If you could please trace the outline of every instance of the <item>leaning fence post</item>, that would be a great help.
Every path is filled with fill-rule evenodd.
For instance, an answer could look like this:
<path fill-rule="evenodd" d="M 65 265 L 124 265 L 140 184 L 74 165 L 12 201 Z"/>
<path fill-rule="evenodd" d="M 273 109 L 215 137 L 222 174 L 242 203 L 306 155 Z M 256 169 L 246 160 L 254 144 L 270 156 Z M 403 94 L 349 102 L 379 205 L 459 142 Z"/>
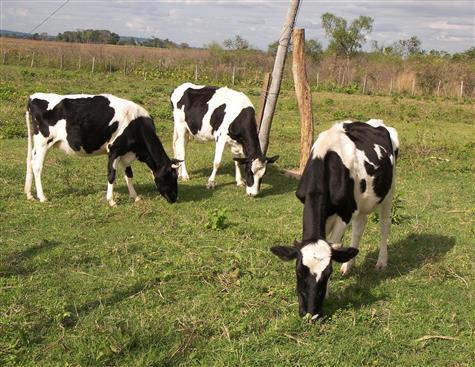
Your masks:
<path fill-rule="evenodd" d="M 31 62 L 30 67 L 32 68 L 35 63 L 35 53 L 34 51 L 31 55 Z"/>
<path fill-rule="evenodd" d="M 460 92 L 459 97 L 462 98 L 463 96 L 464 81 L 462 80 L 460 84 Z"/>

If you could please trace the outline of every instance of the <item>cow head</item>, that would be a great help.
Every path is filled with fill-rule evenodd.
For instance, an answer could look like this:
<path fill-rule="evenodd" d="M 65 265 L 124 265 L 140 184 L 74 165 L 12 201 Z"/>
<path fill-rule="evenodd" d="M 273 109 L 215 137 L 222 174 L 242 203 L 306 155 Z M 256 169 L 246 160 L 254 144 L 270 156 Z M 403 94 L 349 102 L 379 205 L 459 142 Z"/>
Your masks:
<path fill-rule="evenodd" d="M 295 247 L 287 246 L 274 246 L 269 250 L 284 261 L 296 260 L 297 289 L 299 304 L 299 314 L 302 317 L 308 314 L 312 315 L 312 320 L 323 316 L 323 303 L 326 293 L 328 283 L 332 270 L 332 260 L 343 263 L 348 261 L 357 255 L 358 249 L 350 247 L 345 248 L 335 244 L 331 245 L 324 240 L 320 240 L 313 242 L 307 242 L 306 244 L 296 243 Z"/>
<path fill-rule="evenodd" d="M 178 194 L 178 186 L 177 182 L 178 176 L 177 170 L 181 162 L 181 161 L 176 159 L 172 159 L 170 165 L 165 165 L 160 169 L 154 172 L 153 173 L 155 183 L 157 188 L 159 192 L 168 202 L 172 203 L 176 202 Z"/>
<path fill-rule="evenodd" d="M 259 192 L 262 179 L 266 172 L 267 165 L 275 162 L 279 157 L 279 155 L 268 158 L 267 157 L 261 158 L 253 158 L 255 159 L 247 158 L 234 158 L 234 160 L 243 165 L 245 165 L 246 183 L 246 193 L 251 196 L 256 196 Z"/>

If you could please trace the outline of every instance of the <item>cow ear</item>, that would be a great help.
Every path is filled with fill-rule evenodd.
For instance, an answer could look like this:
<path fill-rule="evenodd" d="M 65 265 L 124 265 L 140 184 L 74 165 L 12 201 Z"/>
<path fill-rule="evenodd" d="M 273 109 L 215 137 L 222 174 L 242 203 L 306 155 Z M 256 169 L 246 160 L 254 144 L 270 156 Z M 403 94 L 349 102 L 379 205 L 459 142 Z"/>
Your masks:
<path fill-rule="evenodd" d="M 249 162 L 249 158 L 234 157 L 233 160 L 239 163 L 240 164 L 247 164 Z"/>
<path fill-rule="evenodd" d="M 271 164 L 275 162 L 279 157 L 279 155 L 275 155 L 277 156 L 267 157 L 266 158 L 266 162 L 269 164 Z"/>
<path fill-rule="evenodd" d="M 351 247 L 342 247 L 336 248 L 333 246 L 331 246 L 332 250 L 332 260 L 342 263 L 344 263 L 350 260 L 356 256 L 358 254 L 359 250 L 355 248 Z"/>
<path fill-rule="evenodd" d="M 184 160 L 181 160 L 173 158 L 172 160 L 171 158 L 171 167 L 172 169 L 176 169 L 179 168 L 179 167 L 183 161 Z"/>
<path fill-rule="evenodd" d="M 274 255 L 278 256 L 281 260 L 288 261 L 295 259 L 298 257 L 298 249 L 294 247 L 286 246 L 274 246 L 270 248 L 270 250 Z"/>

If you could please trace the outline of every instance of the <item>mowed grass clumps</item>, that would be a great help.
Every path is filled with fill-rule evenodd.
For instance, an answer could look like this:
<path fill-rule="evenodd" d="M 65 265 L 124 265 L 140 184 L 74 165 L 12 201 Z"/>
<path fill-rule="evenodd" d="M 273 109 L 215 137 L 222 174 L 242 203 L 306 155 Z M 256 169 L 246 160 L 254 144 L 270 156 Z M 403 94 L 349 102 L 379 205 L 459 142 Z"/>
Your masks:
<path fill-rule="evenodd" d="M 217 177 L 216 190 L 206 190 L 215 145 L 191 141 L 186 152 L 191 181 L 180 184 L 178 203 L 171 205 L 158 195 L 146 166 L 134 163 L 135 186 L 143 201 L 130 203 L 124 181 L 119 173 L 116 188 L 118 207 L 109 209 L 104 199 L 106 184 L 106 157 L 74 158 L 52 149 L 44 165 L 43 184 L 49 203 L 28 202 L 23 192 L 26 150 L 24 111 L 28 94 L 36 91 L 110 93 L 139 102 L 154 115 L 158 133 L 170 155 L 172 126 L 168 96 L 171 89 L 185 80 L 146 80 L 118 75 L 109 76 L 35 69 L 34 74 L 17 67 L 4 67 L 0 84 L 0 268 L 0 365 L 50 366 L 265 365 L 387 365 L 471 366 L 474 359 L 473 267 L 474 245 L 474 183 L 473 104 L 467 102 L 389 98 L 325 93 L 313 94 L 317 131 L 328 128 L 333 120 L 345 118 L 381 118 L 399 130 L 401 145 L 397 182 L 399 224 L 392 227 L 388 269 L 382 273 L 375 272 L 379 237 L 378 225 L 369 221 L 355 269 L 349 277 L 340 277 L 336 265 L 326 306 L 327 318 L 313 325 L 298 318 L 293 263 L 283 263 L 269 252 L 270 245 L 289 244 L 300 236 L 302 207 L 294 195 L 298 183 L 281 175 L 279 169 L 296 167 L 299 153 L 299 118 L 293 90 L 282 90 L 274 120 L 269 155 L 280 154 L 280 160 L 266 173 L 259 198 L 250 198 L 234 182 L 234 166 L 227 150 Z M 245 90 L 257 105 L 257 90 Z"/>

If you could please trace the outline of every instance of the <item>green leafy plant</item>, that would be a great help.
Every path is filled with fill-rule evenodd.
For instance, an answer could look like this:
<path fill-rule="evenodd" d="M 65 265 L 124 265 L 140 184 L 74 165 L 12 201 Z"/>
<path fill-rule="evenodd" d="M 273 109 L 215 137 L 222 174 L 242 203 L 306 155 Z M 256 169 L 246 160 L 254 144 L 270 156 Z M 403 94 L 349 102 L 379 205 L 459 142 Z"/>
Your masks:
<path fill-rule="evenodd" d="M 208 214 L 208 221 L 205 226 L 205 228 L 210 229 L 217 230 L 221 230 L 226 228 L 228 224 L 225 223 L 227 218 L 226 213 L 226 209 L 224 208 L 218 208 L 211 210 Z"/>

